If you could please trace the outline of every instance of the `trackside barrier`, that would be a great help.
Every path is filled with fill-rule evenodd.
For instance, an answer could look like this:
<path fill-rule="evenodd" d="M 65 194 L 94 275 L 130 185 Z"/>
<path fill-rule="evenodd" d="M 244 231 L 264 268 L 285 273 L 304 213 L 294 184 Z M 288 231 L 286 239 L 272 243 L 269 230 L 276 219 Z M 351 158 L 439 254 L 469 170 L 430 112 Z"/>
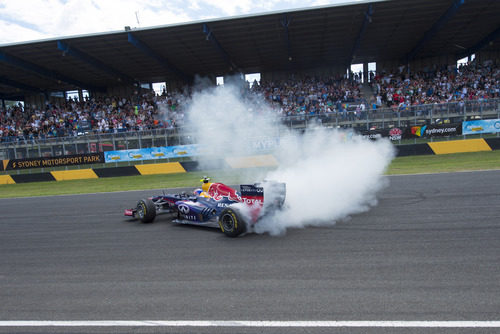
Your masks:
<path fill-rule="evenodd" d="M 443 142 L 432 142 L 428 143 L 428 144 L 434 152 L 436 154 L 464 153 L 467 152 L 492 151 L 491 147 L 487 143 L 484 139 L 472 139 L 468 140 L 459 140 Z"/>
<path fill-rule="evenodd" d="M 142 175 L 184 173 L 192 171 L 216 169 L 244 168 L 265 167 L 277 166 L 277 160 L 271 155 L 261 155 L 239 158 L 229 158 L 222 160 L 213 160 L 207 163 L 201 164 L 195 161 L 148 164 L 120 167 L 96 168 L 56 171 L 41 173 L 0 175 L 0 184 L 8 184 L 34 182 L 54 181 L 58 181 L 82 179 L 91 179 L 111 177 Z"/>
<path fill-rule="evenodd" d="M 39 168 L 46 168 L 66 166 L 70 166 L 72 165 L 77 166 L 89 164 L 105 163 L 104 154 L 102 153 L 93 153 L 89 154 L 67 155 L 55 157 L 28 158 L 22 159 L 15 159 L 1 160 L 0 166 L 0 170 L 17 170 Z"/>
<path fill-rule="evenodd" d="M 445 125 L 473 121 L 484 120 L 492 123 L 493 129 L 500 129 L 500 123 L 495 127 L 496 122 L 492 122 L 493 119 L 500 120 L 500 99 L 487 99 L 452 103 L 419 105 L 402 108 L 384 108 L 362 112 L 358 112 L 355 104 L 350 103 L 336 106 L 336 111 L 325 113 L 316 113 L 290 116 L 269 120 L 274 123 L 284 124 L 289 128 L 301 130 L 311 125 L 331 128 L 354 129 L 358 131 L 366 131 L 369 136 L 384 136 L 385 131 L 390 139 L 401 144 L 401 140 L 407 137 L 404 129 L 412 129 L 408 138 L 414 138 L 414 144 L 422 132 L 426 136 L 431 135 L 431 141 L 434 136 L 438 136 Z M 189 146 L 196 142 L 197 130 L 184 125 L 182 127 L 171 129 L 164 128 L 150 129 L 140 131 L 110 132 L 92 131 L 83 135 L 58 137 L 36 136 L 30 136 L 0 137 L 0 159 L 19 159 L 76 154 L 87 154 L 108 151 L 129 151 L 133 153 L 136 149 L 137 156 L 143 153 L 154 155 L 155 159 L 165 159 L 168 163 L 171 155 L 177 156 L 181 155 L 188 156 L 190 150 L 168 151 L 157 151 L 158 147 Z M 275 138 L 271 137 L 259 142 L 252 143 L 253 148 L 274 145 Z M 483 127 L 484 131 L 480 131 L 480 127 L 475 126 L 466 129 L 464 136 L 469 133 L 481 135 L 491 127 Z M 447 136 L 458 135 L 463 129 L 455 129 L 458 131 L 450 132 L 445 131 Z M 113 157 L 123 162 L 118 154 Z M 500 132 L 496 131 L 496 136 L 500 137 Z M 150 151 L 140 151 L 144 149 L 150 149 Z"/>
<path fill-rule="evenodd" d="M 120 167 L 96 168 L 62 171 L 56 171 L 43 173 L 0 175 L 0 185 L 4 184 L 8 184 L 32 182 L 56 181 L 127 176 L 160 174 L 183 173 L 204 170 L 229 169 L 264 167 L 273 167 L 278 165 L 279 161 L 272 155 L 260 155 L 243 157 L 227 158 L 223 160 L 214 160 L 201 164 L 197 161 L 176 162 L 130 166 Z M 398 156 L 425 155 L 435 155 L 468 152 L 500 150 L 500 138 L 490 138 L 486 139 L 479 139 L 461 140 L 396 146 Z"/>

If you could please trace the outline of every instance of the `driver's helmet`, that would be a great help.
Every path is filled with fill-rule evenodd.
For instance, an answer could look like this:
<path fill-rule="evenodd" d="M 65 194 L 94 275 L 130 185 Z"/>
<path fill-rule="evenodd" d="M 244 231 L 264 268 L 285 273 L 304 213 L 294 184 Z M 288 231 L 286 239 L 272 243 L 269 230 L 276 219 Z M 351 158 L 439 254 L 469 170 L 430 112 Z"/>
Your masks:
<path fill-rule="evenodd" d="M 198 188 L 199 189 L 195 189 L 193 192 L 194 195 L 196 196 L 200 196 L 203 191 L 202 189 Z"/>

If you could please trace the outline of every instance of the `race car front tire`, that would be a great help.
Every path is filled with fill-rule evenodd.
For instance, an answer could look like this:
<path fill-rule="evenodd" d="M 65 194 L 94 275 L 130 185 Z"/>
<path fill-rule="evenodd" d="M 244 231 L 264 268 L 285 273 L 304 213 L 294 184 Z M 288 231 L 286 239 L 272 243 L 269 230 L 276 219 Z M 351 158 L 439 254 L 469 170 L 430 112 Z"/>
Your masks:
<path fill-rule="evenodd" d="M 143 223 L 152 223 L 156 216 L 156 206 L 152 200 L 150 199 L 142 199 L 138 202 L 137 207 L 136 217 Z"/>
<path fill-rule="evenodd" d="M 228 207 L 223 210 L 219 216 L 219 225 L 222 231 L 226 236 L 231 237 L 236 237 L 246 232 L 247 226 L 242 214 L 238 208 Z"/>

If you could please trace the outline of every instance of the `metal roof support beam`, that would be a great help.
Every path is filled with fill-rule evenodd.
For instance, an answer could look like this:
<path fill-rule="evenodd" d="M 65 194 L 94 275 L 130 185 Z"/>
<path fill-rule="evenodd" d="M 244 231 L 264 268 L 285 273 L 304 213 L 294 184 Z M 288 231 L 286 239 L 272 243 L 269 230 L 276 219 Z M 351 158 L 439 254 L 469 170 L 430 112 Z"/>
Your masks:
<path fill-rule="evenodd" d="M 219 43 L 216 37 L 211 30 L 207 24 L 203 24 L 203 32 L 205 33 L 207 41 L 211 41 L 215 48 L 217 49 L 224 59 L 229 66 L 231 71 L 239 69 L 237 65 L 232 61 L 230 56 Z"/>
<path fill-rule="evenodd" d="M 409 62 L 414 59 L 414 58 L 426 43 L 432 39 L 451 18 L 456 14 L 463 4 L 464 4 L 465 0 L 455 0 L 445 13 L 434 23 L 430 30 L 425 33 L 423 37 L 411 51 L 407 55 L 407 62 Z"/>
<path fill-rule="evenodd" d="M 281 20 L 280 22 L 283 27 L 284 27 L 285 33 L 285 41 L 287 49 L 288 60 L 291 61 L 292 61 L 291 46 L 291 44 L 289 36 L 289 30 L 288 28 L 291 21 L 291 19 L 287 16 L 289 15 L 285 15 Z"/>
<path fill-rule="evenodd" d="M 9 79 L 3 76 L 0 76 L 0 83 L 9 86 L 22 90 L 34 92 L 42 92 L 42 90 L 38 88 L 22 83 Z"/>
<path fill-rule="evenodd" d="M 136 37 L 130 32 L 128 34 L 128 41 L 145 54 L 150 57 L 154 59 L 158 62 L 169 71 L 174 73 L 183 80 L 187 82 L 191 80 L 190 76 L 189 76 L 180 70 L 172 64 L 164 57 L 160 55 L 154 51 L 148 46 Z"/>
<path fill-rule="evenodd" d="M 6 108 L 5 100 L 6 101 L 23 101 L 25 97 L 21 95 L 10 95 L 0 92 L 0 98 L 2 101 L 2 105 L 5 110 Z"/>
<path fill-rule="evenodd" d="M 68 54 L 82 61 L 111 75 L 115 77 L 120 81 L 136 82 L 137 81 L 127 75 L 122 73 L 107 65 L 95 58 L 87 54 L 76 48 L 71 46 L 65 42 L 60 39 L 57 43 L 59 50 L 63 51 L 63 55 Z"/>
<path fill-rule="evenodd" d="M 66 76 L 55 71 L 49 70 L 36 64 L 26 61 L 11 55 L 5 53 L 0 50 L 0 60 L 9 64 L 37 74 L 54 80 L 60 82 L 65 82 L 72 85 L 82 88 L 87 89 L 100 90 L 104 90 L 101 88 L 93 87 L 92 85 L 86 84 L 79 81 Z"/>
<path fill-rule="evenodd" d="M 479 42 L 470 48 L 463 51 L 459 53 L 457 59 L 464 58 L 462 57 L 468 56 L 477 52 L 488 45 L 491 42 L 495 40 L 500 37 L 500 25 L 497 29 L 492 32 Z"/>
<path fill-rule="evenodd" d="M 374 5 L 370 4 L 365 14 L 363 22 L 352 49 L 351 52 L 349 60 L 349 66 L 353 61 L 355 57 L 355 54 L 359 47 L 359 45 L 364 34 L 367 28 L 368 24 L 372 22 L 372 17 L 374 10 L 373 11 L 373 6 Z"/>

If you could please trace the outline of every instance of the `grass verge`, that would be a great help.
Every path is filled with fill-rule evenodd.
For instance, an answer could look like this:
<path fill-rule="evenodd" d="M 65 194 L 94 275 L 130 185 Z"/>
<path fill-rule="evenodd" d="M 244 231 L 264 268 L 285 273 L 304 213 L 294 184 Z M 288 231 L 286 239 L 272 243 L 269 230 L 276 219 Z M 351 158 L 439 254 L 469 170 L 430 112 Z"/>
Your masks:
<path fill-rule="evenodd" d="M 255 181 L 264 178 L 267 168 L 258 169 L 215 171 L 210 171 L 174 174 L 120 177 L 52 182 L 42 182 L 6 185 L 0 185 L 0 198 L 38 196 L 104 192 L 166 188 L 185 187 L 194 187 L 199 185 L 200 178 L 204 175 L 209 175 L 216 180 L 222 180 L 226 183 L 231 184 Z M 500 169 L 500 151 L 492 151 L 490 152 L 479 152 L 454 154 L 400 157 L 393 160 L 387 171 L 388 175 L 450 172 L 495 169 Z"/>
<path fill-rule="evenodd" d="M 263 177 L 267 169 L 258 168 L 253 170 L 230 170 L 204 171 L 188 173 L 167 174 L 136 176 L 115 177 L 92 179 L 25 183 L 0 185 L 0 198 L 41 196 L 106 192 L 135 190 L 185 187 L 195 187 L 200 185 L 200 178 L 207 174 L 215 180 L 224 180 L 225 183 L 232 184 L 243 182 L 253 182 Z"/>
<path fill-rule="evenodd" d="M 500 150 L 498 151 L 492 151 L 478 152 L 436 155 L 415 156 L 401 157 L 394 159 L 388 169 L 387 174 L 391 175 L 396 174 L 408 174 L 431 173 L 453 172 L 464 171 L 500 169 Z"/>

